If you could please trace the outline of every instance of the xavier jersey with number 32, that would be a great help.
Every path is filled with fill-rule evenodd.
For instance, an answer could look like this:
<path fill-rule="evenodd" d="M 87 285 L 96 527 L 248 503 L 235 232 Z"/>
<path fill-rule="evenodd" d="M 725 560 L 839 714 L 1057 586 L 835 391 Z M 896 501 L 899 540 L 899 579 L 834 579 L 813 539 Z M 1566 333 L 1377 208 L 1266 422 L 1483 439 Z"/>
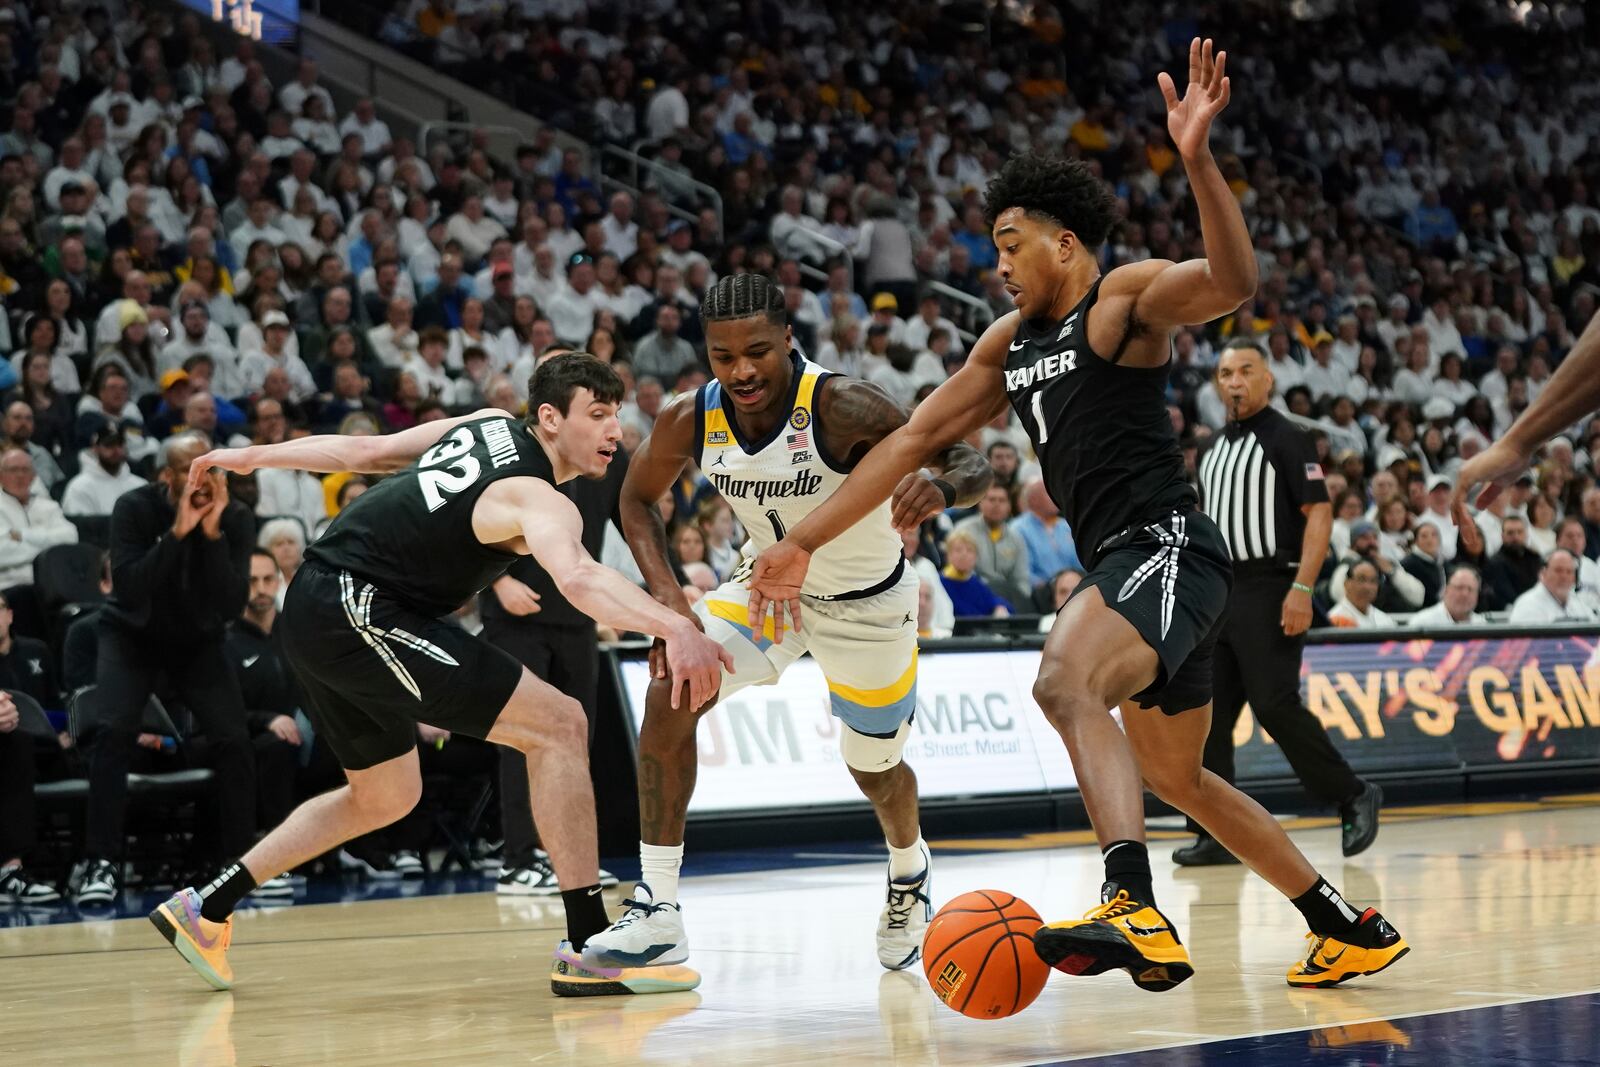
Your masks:
<path fill-rule="evenodd" d="M 1065 318 L 1054 320 L 1022 320 L 1009 347 L 1003 376 L 1006 394 L 1032 441 L 1048 491 L 1072 529 L 1079 554 L 1091 567 L 1099 559 L 1106 542 L 1130 527 L 1140 526 L 1172 510 L 1194 507 L 1198 498 L 1186 478 L 1181 451 L 1166 408 L 1166 385 L 1171 363 L 1155 368 L 1126 367 L 1098 355 L 1088 346 L 1087 316 L 1097 300 L 1102 277 Z"/>
<path fill-rule="evenodd" d="M 815 411 L 815 399 L 830 371 L 791 352 L 793 371 L 786 416 L 763 440 L 745 440 L 739 431 L 732 403 L 716 380 L 700 388 L 697 403 L 697 463 L 748 532 L 747 556 L 773 545 L 840 486 L 848 473 L 837 457 L 829 455 Z M 801 592 L 808 596 L 832 598 L 874 588 L 894 574 L 902 560 L 902 541 L 892 527 L 889 503 L 885 502 L 814 554 Z"/>
<path fill-rule="evenodd" d="M 509 417 L 487 417 L 458 425 L 422 455 L 414 465 L 378 483 L 343 509 L 320 539 L 307 548 L 307 558 L 346 571 L 422 612 L 436 616 L 448 614 L 500 577 L 519 556 L 481 543 L 473 531 L 472 516 L 478 499 L 488 486 L 507 477 L 532 477 L 554 484 L 553 470 L 546 452 L 521 419 Z"/>

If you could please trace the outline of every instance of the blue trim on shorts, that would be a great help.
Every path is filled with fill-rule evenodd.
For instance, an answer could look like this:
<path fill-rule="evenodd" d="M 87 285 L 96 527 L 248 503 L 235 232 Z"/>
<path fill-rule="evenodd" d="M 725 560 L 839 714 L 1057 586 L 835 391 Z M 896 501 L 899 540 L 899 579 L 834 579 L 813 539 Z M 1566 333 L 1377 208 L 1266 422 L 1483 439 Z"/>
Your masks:
<path fill-rule="evenodd" d="M 857 733 L 875 736 L 892 736 L 904 723 L 912 718 L 916 709 L 916 686 L 914 682 L 906 695 L 892 704 L 881 706 L 868 706 L 856 703 L 829 691 L 832 714 Z"/>

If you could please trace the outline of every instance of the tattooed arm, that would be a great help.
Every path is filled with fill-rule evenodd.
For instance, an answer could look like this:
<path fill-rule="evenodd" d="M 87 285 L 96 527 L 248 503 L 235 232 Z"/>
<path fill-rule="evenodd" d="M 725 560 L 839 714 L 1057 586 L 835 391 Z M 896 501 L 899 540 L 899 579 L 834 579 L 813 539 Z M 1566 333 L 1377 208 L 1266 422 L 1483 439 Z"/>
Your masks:
<path fill-rule="evenodd" d="M 909 417 L 906 411 L 880 387 L 857 378 L 838 376 L 827 378 L 817 400 L 827 451 L 849 469 L 854 469 L 873 447 L 906 424 Z M 904 475 L 892 494 L 894 527 L 907 531 L 950 506 L 972 506 L 992 482 L 993 472 L 983 455 L 963 441 L 945 447 L 923 469 Z"/>

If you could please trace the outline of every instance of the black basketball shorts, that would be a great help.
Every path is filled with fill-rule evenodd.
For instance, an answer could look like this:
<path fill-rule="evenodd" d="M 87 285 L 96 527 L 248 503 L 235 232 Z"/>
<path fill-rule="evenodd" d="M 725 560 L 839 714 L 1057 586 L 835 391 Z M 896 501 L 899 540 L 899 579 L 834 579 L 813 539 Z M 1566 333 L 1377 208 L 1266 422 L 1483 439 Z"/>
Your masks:
<path fill-rule="evenodd" d="M 1154 683 L 1132 697 L 1142 707 L 1158 707 L 1169 716 L 1205 705 L 1212 699 L 1212 656 L 1225 617 L 1232 579 L 1231 555 L 1220 532 L 1211 519 L 1198 511 L 1176 511 L 1113 536 L 1080 587 L 1098 587 L 1106 605 L 1129 621 L 1158 656 L 1161 665 Z"/>
<path fill-rule="evenodd" d="M 311 722 L 347 770 L 362 770 L 402 755 L 416 747 L 415 726 L 419 722 L 483 740 L 518 686 L 523 668 L 513 657 L 448 621 L 428 616 L 345 572 L 308 559 L 291 581 L 277 626 L 286 658 L 301 684 Z"/>

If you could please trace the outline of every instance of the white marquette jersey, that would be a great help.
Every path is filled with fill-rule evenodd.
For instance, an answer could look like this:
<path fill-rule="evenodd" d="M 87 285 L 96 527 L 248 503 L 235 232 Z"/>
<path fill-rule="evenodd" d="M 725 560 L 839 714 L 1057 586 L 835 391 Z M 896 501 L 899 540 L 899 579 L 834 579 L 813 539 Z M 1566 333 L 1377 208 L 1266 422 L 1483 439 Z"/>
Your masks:
<path fill-rule="evenodd" d="M 829 371 L 791 352 L 794 371 L 789 394 L 788 413 L 763 440 L 747 441 L 740 436 L 732 403 L 715 380 L 699 389 L 697 409 L 698 465 L 735 513 L 751 538 L 745 549 L 747 557 L 772 545 L 839 487 L 848 473 L 837 458 L 828 454 L 813 401 Z M 892 587 L 904 565 L 902 541 L 891 525 L 891 510 L 887 501 L 814 554 L 801 593 L 821 599 L 852 599 Z"/>

